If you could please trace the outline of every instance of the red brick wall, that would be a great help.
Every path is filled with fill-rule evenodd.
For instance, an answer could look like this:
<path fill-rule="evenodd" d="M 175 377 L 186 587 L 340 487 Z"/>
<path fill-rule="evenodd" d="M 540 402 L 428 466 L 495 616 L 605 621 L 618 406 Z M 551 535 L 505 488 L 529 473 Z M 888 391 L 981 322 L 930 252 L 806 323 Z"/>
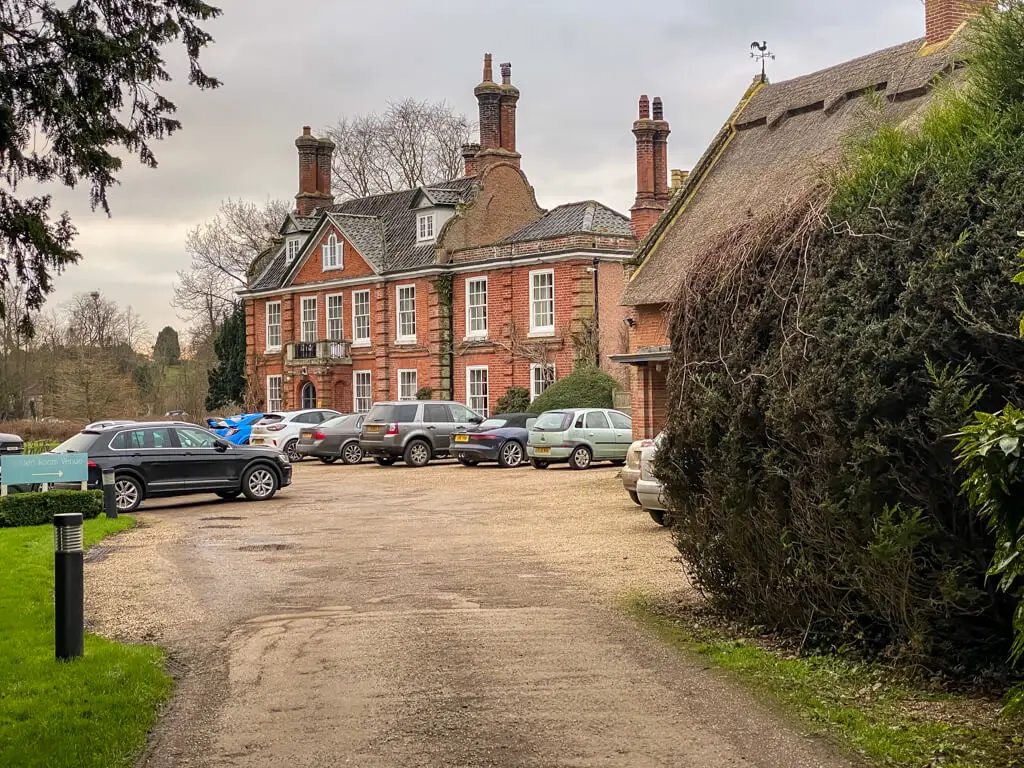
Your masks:
<path fill-rule="evenodd" d="M 642 305 L 633 308 L 626 314 L 634 318 L 635 325 L 630 331 L 630 351 L 634 352 L 642 348 L 665 346 L 671 344 L 668 333 L 668 317 L 669 307 L 661 305 Z"/>
<path fill-rule="evenodd" d="M 926 34 L 928 43 L 939 43 L 946 40 L 966 21 L 976 16 L 986 7 L 992 7 L 995 3 L 991 0 L 926 0 Z"/>
<path fill-rule="evenodd" d="M 374 274 L 373 270 L 362 258 L 354 246 L 346 240 L 340 231 L 332 226 L 325 231 L 306 261 L 300 268 L 293 281 L 293 285 L 301 285 L 313 283 L 328 279 L 335 279 L 368 276 Z M 344 269 L 337 269 L 323 270 L 323 263 L 321 246 L 326 243 L 331 234 L 335 235 L 340 242 L 344 242 L 343 259 Z"/>
<path fill-rule="evenodd" d="M 652 363 L 637 367 L 633 378 L 631 400 L 634 440 L 652 439 L 662 430 L 666 422 L 668 409 L 667 372 L 668 363 Z"/>

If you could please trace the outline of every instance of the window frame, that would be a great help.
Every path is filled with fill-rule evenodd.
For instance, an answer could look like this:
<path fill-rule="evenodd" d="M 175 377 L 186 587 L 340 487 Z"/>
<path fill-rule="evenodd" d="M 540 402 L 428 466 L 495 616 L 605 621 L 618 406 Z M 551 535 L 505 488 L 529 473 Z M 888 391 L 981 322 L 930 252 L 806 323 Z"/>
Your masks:
<path fill-rule="evenodd" d="M 353 409 L 356 414 L 367 414 L 373 405 L 372 371 L 368 370 L 357 370 L 353 372 Z M 360 409 L 359 380 L 365 376 L 368 395 L 365 399 L 368 403 L 367 409 L 363 410 Z"/>
<path fill-rule="evenodd" d="M 529 290 L 530 334 L 547 336 L 554 335 L 555 331 L 555 291 L 554 268 L 534 270 L 529 272 Z M 535 304 L 541 300 L 536 298 L 536 290 L 535 279 L 543 275 L 549 275 L 551 280 L 550 289 L 551 293 L 550 302 L 550 315 L 551 321 L 550 325 L 537 325 L 536 320 Z"/>
<path fill-rule="evenodd" d="M 301 238 L 297 237 L 289 237 L 286 241 L 285 248 L 286 262 L 290 264 L 295 261 L 301 250 Z"/>
<path fill-rule="evenodd" d="M 436 213 L 432 211 L 418 214 L 416 224 L 417 244 L 431 243 L 436 241 Z M 422 234 L 425 222 L 429 222 L 429 234 Z"/>
<path fill-rule="evenodd" d="M 344 294 L 339 292 L 325 295 L 326 340 L 333 341 L 344 341 Z M 339 332 L 337 338 L 333 338 L 331 330 L 331 299 L 338 299 L 338 313 L 336 319 L 339 325 Z"/>
<path fill-rule="evenodd" d="M 283 404 L 283 374 L 269 374 L 266 378 L 266 394 L 267 412 L 281 411 Z M 275 404 L 272 398 L 272 389 L 271 382 L 276 379 L 277 381 L 277 394 L 276 407 L 271 407 Z"/>
<path fill-rule="evenodd" d="M 319 341 L 318 326 L 318 304 L 316 295 L 309 295 L 305 296 L 300 296 L 300 337 L 299 341 L 302 343 L 314 343 Z M 312 301 L 313 317 L 312 334 L 313 338 L 307 338 L 306 327 L 306 310 L 308 301 Z"/>
<path fill-rule="evenodd" d="M 282 349 L 283 337 L 283 323 L 282 300 L 267 301 L 264 306 L 265 318 L 266 345 L 265 352 L 277 352 Z M 270 343 L 271 337 L 270 308 L 276 305 L 277 313 L 277 339 L 278 343 L 275 345 Z"/>
<path fill-rule="evenodd" d="M 490 413 L 489 384 L 489 369 L 487 365 L 479 365 L 475 366 L 467 366 L 465 370 L 466 382 L 466 407 L 471 411 L 485 418 L 489 417 Z M 482 409 L 474 407 L 473 401 L 472 384 L 473 386 L 472 374 L 482 372 L 485 374 L 485 378 L 486 394 L 484 395 L 485 405 Z"/>
<path fill-rule="evenodd" d="M 489 287 L 488 276 L 467 277 L 464 284 L 465 290 L 465 337 L 469 339 L 488 339 L 489 331 L 488 305 L 489 301 Z M 483 305 L 483 330 L 476 330 L 472 329 L 472 316 L 471 311 L 474 307 L 470 304 L 471 290 L 471 284 L 482 282 L 484 287 L 483 292 L 484 300 Z"/>
<path fill-rule="evenodd" d="M 396 344 L 415 344 L 417 341 L 417 324 L 416 320 L 417 306 L 417 292 L 415 283 L 395 285 L 396 334 Z M 412 335 L 402 333 L 402 321 L 401 292 L 410 289 L 412 290 Z"/>
<path fill-rule="evenodd" d="M 532 363 L 530 366 L 530 401 L 532 402 L 544 392 L 549 387 L 557 381 L 556 363 Z M 551 379 L 549 384 L 542 391 L 537 391 L 537 387 L 536 372 L 545 368 L 551 370 Z"/>
<path fill-rule="evenodd" d="M 396 381 L 397 385 L 396 393 L 398 401 L 416 401 L 416 394 L 418 391 L 418 369 L 398 369 Z M 402 391 L 403 381 L 403 374 L 411 374 L 413 375 L 413 392 L 408 396 L 403 396 Z"/>
<path fill-rule="evenodd" d="M 371 345 L 372 341 L 372 326 L 371 291 L 368 289 L 352 290 L 350 298 L 352 307 L 353 338 L 352 347 L 367 347 Z M 361 338 L 357 336 L 359 329 L 358 316 L 356 312 L 360 303 L 356 298 L 366 295 L 366 338 Z"/>
<path fill-rule="evenodd" d="M 322 270 L 327 271 L 340 270 L 344 269 L 344 239 L 338 237 L 336 233 L 332 231 L 325 242 L 321 245 L 322 257 Z M 329 264 L 328 255 L 330 255 L 331 261 Z"/>

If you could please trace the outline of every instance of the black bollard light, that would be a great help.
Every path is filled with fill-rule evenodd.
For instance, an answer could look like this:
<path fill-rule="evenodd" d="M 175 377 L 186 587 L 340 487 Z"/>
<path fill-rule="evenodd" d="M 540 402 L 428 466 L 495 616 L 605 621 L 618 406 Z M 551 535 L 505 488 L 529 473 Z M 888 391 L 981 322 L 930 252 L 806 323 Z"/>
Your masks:
<path fill-rule="evenodd" d="M 83 517 L 80 512 L 54 515 L 55 565 L 55 635 L 56 657 L 61 660 L 71 660 L 82 656 L 84 651 L 84 622 Z"/>
<path fill-rule="evenodd" d="M 109 519 L 117 519 L 118 515 L 116 501 L 115 478 L 115 474 L 114 470 L 102 469 L 102 476 L 103 499 L 105 515 Z"/>

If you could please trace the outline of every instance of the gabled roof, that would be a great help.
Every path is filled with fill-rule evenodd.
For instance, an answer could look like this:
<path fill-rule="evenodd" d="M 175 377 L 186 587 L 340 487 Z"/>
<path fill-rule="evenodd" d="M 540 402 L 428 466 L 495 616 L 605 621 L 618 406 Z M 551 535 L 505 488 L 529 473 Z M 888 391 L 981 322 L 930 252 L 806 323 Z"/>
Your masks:
<path fill-rule="evenodd" d="M 297 232 L 308 232 L 315 228 L 317 220 L 317 216 L 300 216 L 295 213 L 289 213 L 286 217 L 279 230 L 279 234 L 283 235 L 290 234 Z"/>
<path fill-rule="evenodd" d="M 321 209 L 313 217 L 299 217 L 289 213 L 289 221 L 293 221 L 307 232 L 317 231 L 325 221 L 330 220 L 341 230 L 360 254 L 375 271 L 381 274 L 431 265 L 434 260 L 433 244 L 416 245 L 416 211 L 412 207 L 424 188 L 417 188 L 350 200 Z M 308 240 L 296 260 L 289 263 L 283 248 L 270 262 L 264 271 L 250 286 L 250 290 L 267 290 L 282 287 L 293 267 L 307 258 Z M 476 181 L 472 178 L 462 178 L 436 184 L 426 189 L 435 202 L 451 200 L 453 204 L 470 200 Z"/>
<path fill-rule="evenodd" d="M 536 221 L 503 239 L 500 243 L 517 243 L 559 237 L 576 234 L 604 234 L 621 237 L 632 237 L 633 234 L 629 218 L 600 203 L 593 201 L 584 201 L 559 206 L 549 211 Z"/>
<path fill-rule="evenodd" d="M 693 257 L 714 247 L 726 233 L 750 217 L 762 216 L 802 195 L 818 181 L 821 169 L 840 160 L 844 140 L 858 132 L 885 122 L 902 123 L 910 121 L 931 102 L 936 76 L 951 73 L 964 57 L 966 43 L 961 35 L 946 45 L 925 49 L 923 39 L 886 49 L 812 74 L 776 84 L 757 84 L 749 90 L 661 218 L 644 239 L 634 259 L 641 264 L 624 291 L 623 305 L 666 304 L 674 301 L 682 276 Z"/>

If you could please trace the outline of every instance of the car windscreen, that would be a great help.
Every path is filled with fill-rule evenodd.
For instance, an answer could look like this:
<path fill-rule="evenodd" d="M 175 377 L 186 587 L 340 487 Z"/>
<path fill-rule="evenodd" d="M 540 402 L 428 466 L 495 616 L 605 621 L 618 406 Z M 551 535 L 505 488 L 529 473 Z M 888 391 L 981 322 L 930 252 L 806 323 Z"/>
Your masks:
<path fill-rule="evenodd" d="M 402 405 L 389 405 L 384 404 L 374 406 L 369 413 L 366 419 L 366 423 L 408 423 L 415 420 L 418 407 L 416 404 Z"/>
<path fill-rule="evenodd" d="M 533 427 L 534 430 L 541 431 L 563 431 L 569 428 L 572 418 L 572 414 L 570 413 L 553 411 L 542 414 L 537 420 Z"/>
<path fill-rule="evenodd" d="M 477 428 L 483 430 L 490 429 L 499 429 L 508 425 L 508 420 L 500 418 L 489 418 L 481 423 Z"/>
<path fill-rule="evenodd" d="M 88 453 L 89 448 L 97 441 L 98 433 L 92 432 L 80 432 L 62 443 L 52 450 L 53 453 Z"/>

